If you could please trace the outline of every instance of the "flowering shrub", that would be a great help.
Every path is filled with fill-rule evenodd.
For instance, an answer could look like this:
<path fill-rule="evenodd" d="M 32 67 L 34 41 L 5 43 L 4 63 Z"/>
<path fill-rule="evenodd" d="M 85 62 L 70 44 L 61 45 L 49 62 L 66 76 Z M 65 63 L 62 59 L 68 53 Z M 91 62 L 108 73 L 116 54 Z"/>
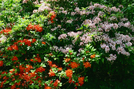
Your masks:
<path fill-rule="evenodd" d="M 64 88 L 68 85 L 71 85 L 77 89 L 77 87 L 81 86 L 88 81 L 88 73 L 91 69 L 93 64 L 97 63 L 98 64 L 107 60 L 110 63 L 120 59 L 120 56 L 125 55 L 126 59 L 132 58 L 131 55 L 133 52 L 133 36 L 134 26 L 124 17 L 122 12 L 119 8 L 113 7 L 108 7 L 104 5 L 98 4 L 92 4 L 85 8 L 81 8 L 77 7 L 77 1 L 76 3 L 68 1 L 67 2 L 76 5 L 72 9 L 60 7 L 58 5 L 59 0 L 49 0 L 46 2 L 42 0 L 3 0 L 5 1 L 0 1 L 1 5 L 0 26 L 2 26 L 0 33 L 2 37 L 0 39 L 0 57 L 0 68 L 1 66 L 0 75 L 0 88 L 22 89 L 26 88 L 51 89 L 55 89 Z M 28 6 L 28 8 L 25 7 Z"/>

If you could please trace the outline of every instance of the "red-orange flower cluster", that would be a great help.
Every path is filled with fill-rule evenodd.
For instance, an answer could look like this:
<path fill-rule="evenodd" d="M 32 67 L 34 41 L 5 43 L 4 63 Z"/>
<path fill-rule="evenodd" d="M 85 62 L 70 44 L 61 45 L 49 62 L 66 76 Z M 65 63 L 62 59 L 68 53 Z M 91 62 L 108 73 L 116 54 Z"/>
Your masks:
<path fill-rule="evenodd" d="M 18 50 L 18 46 L 16 44 L 12 45 L 6 49 L 11 51 L 14 50 Z"/>
<path fill-rule="evenodd" d="M 7 50 L 11 50 L 9 51 L 15 50 L 19 50 L 17 44 L 20 43 L 21 43 L 20 46 L 22 46 L 22 42 L 23 43 L 28 46 L 31 46 L 31 42 L 32 43 L 36 42 L 36 39 L 32 39 L 32 41 L 31 41 L 28 39 L 22 39 L 24 40 L 19 40 L 16 42 L 14 42 L 14 44 L 8 47 Z"/>
<path fill-rule="evenodd" d="M 91 55 L 90 58 L 93 58 L 91 59 L 95 58 L 95 54 Z"/>
<path fill-rule="evenodd" d="M 44 69 L 46 68 L 40 67 L 38 68 L 37 68 L 35 72 L 41 72 L 41 73 L 46 70 Z"/>
<path fill-rule="evenodd" d="M 55 76 L 55 73 L 51 70 L 53 69 L 50 69 L 48 75 L 49 73 L 49 77 Z"/>
<path fill-rule="evenodd" d="M 27 31 L 32 30 L 34 30 L 38 32 L 42 32 L 43 30 L 42 26 L 41 28 L 40 25 L 32 25 L 30 24 L 26 27 Z"/>
<path fill-rule="evenodd" d="M 2 34 L 8 35 L 9 33 L 10 31 L 11 33 L 11 28 L 7 28 L 2 30 L 1 29 L 0 34 L 4 33 Z"/>
<path fill-rule="evenodd" d="M 83 62 L 84 67 L 86 68 L 90 67 L 91 69 L 91 65 L 90 62 Z"/>
<path fill-rule="evenodd" d="M 42 44 L 46 45 L 46 42 L 42 42 Z"/>
<path fill-rule="evenodd" d="M 30 24 L 26 27 L 27 31 L 32 30 L 34 30 L 34 26 Z"/>
<path fill-rule="evenodd" d="M 66 61 L 64 62 L 68 62 L 72 59 L 68 58 L 63 59 Z"/>
<path fill-rule="evenodd" d="M 57 79 L 54 83 L 53 85 L 56 87 L 58 86 L 58 83 L 61 82 Z"/>
<path fill-rule="evenodd" d="M 0 61 L 0 67 L 3 66 L 3 61 Z"/>
<path fill-rule="evenodd" d="M 15 56 L 13 56 L 12 61 L 17 61 L 19 59 Z"/>
<path fill-rule="evenodd" d="M 49 14 L 51 15 L 50 19 L 52 24 L 53 23 L 55 22 L 53 20 L 55 19 L 56 15 L 54 11 L 51 11 Z"/>
<path fill-rule="evenodd" d="M 75 62 L 71 62 L 70 66 L 72 67 L 70 68 L 76 68 L 80 65 L 79 64 Z"/>
<path fill-rule="evenodd" d="M 49 66 L 52 66 L 52 61 L 47 61 Z"/>
<path fill-rule="evenodd" d="M 43 89 L 51 89 L 51 87 L 47 86 Z"/>
<path fill-rule="evenodd" d="M 84 83 L 84 77 L 79 77 L 78 80 L 81 87 Z"/>
<path fill-rule="evenodd" d="M 70 69 L 68 69 L 64 72 L 66 72 L 66 76 L 70 78 L 72 78 L 73 71 Z"/>

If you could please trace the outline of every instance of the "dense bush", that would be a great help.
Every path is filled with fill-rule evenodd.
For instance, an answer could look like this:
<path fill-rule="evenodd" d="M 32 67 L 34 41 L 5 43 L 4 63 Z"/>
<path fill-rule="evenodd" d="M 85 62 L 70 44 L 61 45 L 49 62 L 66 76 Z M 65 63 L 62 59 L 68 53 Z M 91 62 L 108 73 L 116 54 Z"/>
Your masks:
<path fill-rule="evenodd" d="M 26 88 L 31 89 L 31 88 L 46 89 L 55 89 L 80 88 L 84 83 L 90 81 L 88 77 L 95 76 L 99 76 L 103 75 L 110 76 L 110 78 L 115 78 L 119 77 L 120 79 L 126 75 L 133 76 L 134 69 L 133 66 L 134 61 L 133 60 L 134 49 L 133 45 L 134 41 L 134 26 L 130 23 L 128 19 L 124 17 L 124 14 L 121 9 L 115 7 L 111 7 L 103 5 L 96 3 L 89 3 L 87 2 L 80 4 L 81 0 L 48 0 L 44 1 L 36 0 L 0 0 L 0 20 L 1 18 L 0 24 L 1 28 L 0 32 L 1 36 L 0 41 L 0 53 L 1 51 L 0 58 L 0 88 L 9 89 L 22 89 Z M 83 7 L 84 4 L 87 7 Z"/>

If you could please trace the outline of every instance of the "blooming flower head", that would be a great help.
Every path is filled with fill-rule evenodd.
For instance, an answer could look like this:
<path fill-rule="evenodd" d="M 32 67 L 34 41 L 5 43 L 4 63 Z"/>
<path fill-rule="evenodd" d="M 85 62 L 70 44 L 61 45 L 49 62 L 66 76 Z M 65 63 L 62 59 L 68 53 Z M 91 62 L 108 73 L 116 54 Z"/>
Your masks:
<path fill-rule="evenodd" d="M 4 61 L 0 61 L 0 67 L 3 66 L 4 63 L 2 62 Z"/>
<path fill-rule="evenodd" d="M 61 82 L 57 79 L 54 83 L 53 85 L 56 87 L 58 86 L 58 83 Z"/>
<path fill-rule="evenodd" d="M 12 74 L 15 70 L 16 69 L 11 69 L 9 72 Z"/>
<path fill-rule="evenodd" d="M 51 87 L 47 86 L 43 89 L 51 89 Z"/>
<path fill-rule="evenodd" d="M 34 30 L 34 26 L 30 24 L 26 27 L 27 31 L 32 30 Z"/>
<path fill-rule="evenodd" d="M 50 69 L 48 75 L 49 73 L 49 77 L 55 76 L 55 73 L 51 70 L 53 69 Z"/>
<path fill-rule="evenodd" d="M 15 56 L 13 56 L 12 61 L 17 61 L 19 59 Z"/>
<path fill-rule="evenodd" d="M 29 39 L 25 39 L 22 41 L 26 44 L 24 45 L 31 46 L 31 41 L 27 40 Z"/>
<path fill-rule="evenodd" d="M 71 62 L 70 66 L 72 67 L 70 68 L 76 68 L 80 65 L 79 64 L 75 62 Z"/>
<path fill-rule="evenodd" d="M 45 68 L 41 67 L 40 67 L 38 68 L 37 68 L 35 72 L 41 72 L 45 71 Z"/>
<path fill-rule="evenodd" d="M 11 49 L 18 50 L 18 46 L 16 45 L 12 45 L 11 47 L 13 48 Z"/>
<path fill-rule="evenodd" d="M 44 31 L 43 30 L 43 28 L 38 25 L 34 25 L 34 27 L 35 31 L 40 32 Z"/>
<path fill-rule="evenodd" d="M 86 68 L 90 67 L 91 69 L 91 64 L 88 62 L 83 62 L 84 67 Z"/>
<path fill-rule="evenodd" d="M 84 77 L 79 77 L 78 80 L 81 87 L 84 83 Z"/>
<path fill-rule="evenodd" d="M 72 59 L 68 58 L 63 59 L 66 61 L 64 62 L 68 62 Z"/>
<path fill-rule="evenodd" d="M 42 42 L 42 44 L 46 45 L 46 42 Z"/>
<path fill-rule="evenodd" d="M 36 39 L 34 37 L 32 40 L 32 43 L 36 42 Z"/>
<path fill-rule="evenodd" d="M 52 66 L 52 61 L 48 61 L 48 65 L 51 66 Z"/>
<path fill-rule="evenodd" d="M 58 71 L 62 71 L 62 67 L 58 67 Z"/>
<path fill-rule="evenodd" d="M 51 23 L 54 23 L 53 19 L 54 20 L 56 16 L 56 15 L 54 11 L 50 11 L 49 15 L 51 15 L 50 20 L 51 18 Z"/>
<path fill-rule="evenodd" d="M 4 33 L 6 35 L 10 34 L 8 33 L 11 32 L 11 28 L 7 28 L 2 30 L 1 29 L 0 33 Z"/>
<path fill-rule="evenodd" d="M 95 54 L 94 54 L 90 56 L 91 59 L 95 58 Z"/>
<path fill-rule="evenodd" d="M 71 69 L 67 69 L 65 72 L 66 72 L 66 76 L 70 78 L 72 77 L 73 71 Z"/>

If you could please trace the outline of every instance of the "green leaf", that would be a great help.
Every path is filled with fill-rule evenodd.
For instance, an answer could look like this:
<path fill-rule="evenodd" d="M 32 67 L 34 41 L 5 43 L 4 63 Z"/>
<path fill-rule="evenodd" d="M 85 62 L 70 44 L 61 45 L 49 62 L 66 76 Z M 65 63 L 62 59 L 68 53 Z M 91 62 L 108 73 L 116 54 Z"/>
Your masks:
<path fill-rule="evenodd" d="M 42 62 L 40 66 L 42 67 L 46 67 L 47 66 L 43 63 Z"/>
<path fill-rule="evenodd" d="M 100 59 L 102 60 L 102 63 L 104 63 L 104 58 Z"/>

